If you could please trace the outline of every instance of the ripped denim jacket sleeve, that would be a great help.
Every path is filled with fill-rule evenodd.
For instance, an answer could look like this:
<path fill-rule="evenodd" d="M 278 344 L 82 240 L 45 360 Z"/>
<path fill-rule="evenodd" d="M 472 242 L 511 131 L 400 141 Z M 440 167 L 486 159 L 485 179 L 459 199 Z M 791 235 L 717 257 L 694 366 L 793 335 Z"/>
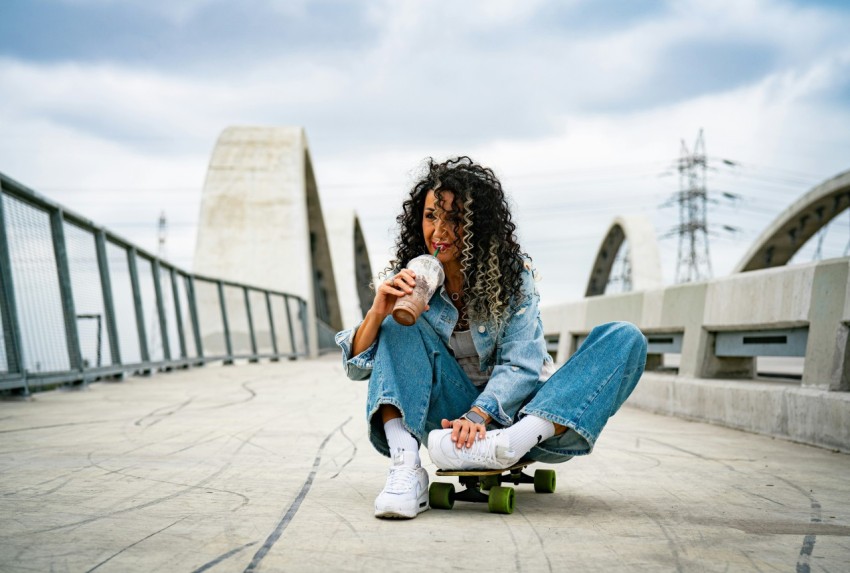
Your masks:
<path fill-rule="evenodd" d="M 362 322 L 349 329 L 338 332 L 335 336 L 335 342 L 341 348 L 342 354 L 343 365 L 346 375 L 353 380 L 365 380 L 369 378 L 373 368 L 378 338 L 367 348 L 356 356 L 352 356 L 353 340 L 357 330 Z"/>

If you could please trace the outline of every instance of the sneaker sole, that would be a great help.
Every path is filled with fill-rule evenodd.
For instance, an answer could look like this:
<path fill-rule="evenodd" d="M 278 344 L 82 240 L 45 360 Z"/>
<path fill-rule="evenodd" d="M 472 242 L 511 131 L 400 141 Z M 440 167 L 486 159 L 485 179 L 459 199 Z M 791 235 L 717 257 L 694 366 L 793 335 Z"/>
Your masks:
<path fill-rule="evenodd" d="M 427 498 L 427 496 L 424 500 L 419 502 L 419 506 L 412 512 L 407 513 L 399 510 L 396 508 L 392 509 L 388 508 L 383 510 L 375 509 L 375 518 L 394 519 L 414 519 L 418 514 L 430 509 Z"/>

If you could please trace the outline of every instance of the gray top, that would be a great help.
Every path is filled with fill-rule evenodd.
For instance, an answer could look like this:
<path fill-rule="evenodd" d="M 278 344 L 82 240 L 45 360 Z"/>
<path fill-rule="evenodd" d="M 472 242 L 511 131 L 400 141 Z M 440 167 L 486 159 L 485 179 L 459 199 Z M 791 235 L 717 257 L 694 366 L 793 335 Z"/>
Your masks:
<path fill-rule="evenodd" d="M 475 386 L 484 386 L 488 381 L 492 372 L 492 366 L 483 372 L 480 369 L 480 358 L 474 345 L 471 330 L 453 331 L 450 340 L 450 347 L 456 360 Z"/>

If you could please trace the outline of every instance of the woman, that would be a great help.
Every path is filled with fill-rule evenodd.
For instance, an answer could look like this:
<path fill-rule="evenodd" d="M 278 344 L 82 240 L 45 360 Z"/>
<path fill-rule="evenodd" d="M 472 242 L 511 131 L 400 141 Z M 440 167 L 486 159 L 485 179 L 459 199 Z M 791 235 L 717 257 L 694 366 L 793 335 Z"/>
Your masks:
<path fill-rule="evenodd" d="M 419 446 L 426 437 L 431 459 L 440 469 L 503 469 L 524 458 L 556 464 L 590 452 L 606 421 L 628 397 L 644 370 L 647 343 L 638 329 L 629 323 L 611 323 L 595 328 L 570 360 L 556 372 L 546 348 L 531 263 L 518 245 L 509 207 L 500 183 L 492 171 L 463 156 L 442 163 L 428 162 L 427 171 L 413 187 L 397 220 L 400 227 L 395 256 L 384 280 L 378 285 L 372 306 L 359 326 L 336 334 L 348 377 L 369 380 L 367 407 L 370 440 L 377 450 L 392 460 L 385 487 L 375 501 L 375 516 L 389 518 L 412 518 L 428 508 L 428 474 L 420 465 Z M 417 277 L 405 266 L 413 257 L 436 251 L 447 277 L 413 326 L 398 325 L 390 315 L 397 298 L 411 292 Z"/>

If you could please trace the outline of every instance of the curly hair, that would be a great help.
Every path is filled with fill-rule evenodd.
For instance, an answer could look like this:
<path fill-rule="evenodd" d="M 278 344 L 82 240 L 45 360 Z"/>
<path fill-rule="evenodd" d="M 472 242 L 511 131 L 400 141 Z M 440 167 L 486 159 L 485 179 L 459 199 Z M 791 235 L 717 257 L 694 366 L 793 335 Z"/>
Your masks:
<path fill-rule="evenodd" d="M 456 246 L 460 255 L 468 317 L 479 322 L 490 320 L 500 322 L 512 299 L 516 296 L 518 303 L 522 296 L 522 274 L 527 254 L 521 251 L 515 232 L 516 228 L 500 182 L 491 169 L 477 164 L 466 155 L 438 163 L 431 158 L 426 161 L 424 172 L 415 183 L 397 218 L 399 233 L 395 243 L 395 255 L 385 273 L 399 272 L 412 259 L 429 251 L 422 234 L 422 222 L 425 200 L 429 191 L 434 190 L 438 206 L 444 203 L 443 192 L 453 192 L 451 211 L 457 215 L 448 221 L 455 229 Z"/>

